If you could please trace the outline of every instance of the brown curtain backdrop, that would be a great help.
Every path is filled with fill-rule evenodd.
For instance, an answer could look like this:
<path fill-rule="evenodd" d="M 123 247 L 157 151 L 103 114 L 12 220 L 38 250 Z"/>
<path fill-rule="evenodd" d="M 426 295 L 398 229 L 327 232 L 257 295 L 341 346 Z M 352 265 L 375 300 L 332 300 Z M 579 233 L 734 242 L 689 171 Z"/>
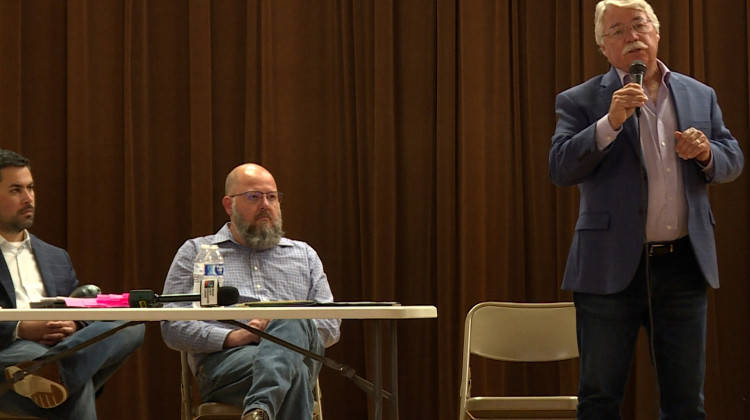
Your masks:
<path fill-rule="evenodd" d="M 241 162 L 259 162 L 271 170 L 285 196 L 283 206 L 288 236 L 308 242 L 320 253 L 337 300 L 385 300 L 438 306 L 439 319 L 399 322 L 401 419 L 456 419 L 463 322 L 469 307 L 482 300 L 543 301 L 571 300 L 559 287 L 577 213 L 578 190 L 553 186 L 548 177 L 548 148 L 555 125 L 554 100 L 557 93 L 609 69 L 593 38 L 594 0 L 315 0 L 1 0 L 0 5 L 0 145 L 31 157 L 39 210 L 33 233 L 70 251 L 81 283 L 98 283 L 108 294 L 149 287 L 160 291 L 175 251 L 187 238 L 214 233 L 227 219 L 220 205 L 226 173 Z M 747 174 L 732 184 L 710 187 L 715 214 L 722 288 L 710 294 L 706 405 L 712 419 L 740 419 L 749 413 L 750 250 L 750 191 Z M 688 74 L 715 87 L 727 124 L 747 153 L 749 128 L 750 11 L 744 0 L 653 0 L 662 24 L 660 56 L 673 70 Z M 110 381 L 99 401 L 100 419 L 176 419 L 179 412 L 179 355 L 163 345 L 158 325 L 148 325 L 146 343 Z M 474 393 L 575 393 L 578 364 L 511 367 L 497 363 L 475 369 Z M 658 394 L 642 336 L 624 406 L 626 419 L 655 419 Z M 367 419 L 367 401 L 362 391 L 328 369 L 321 373 L 326 419 Z M 326 354 L 368 375 L 372 357 L 367 326 L 354 320 L 342 323 L 342 340 Z"/>

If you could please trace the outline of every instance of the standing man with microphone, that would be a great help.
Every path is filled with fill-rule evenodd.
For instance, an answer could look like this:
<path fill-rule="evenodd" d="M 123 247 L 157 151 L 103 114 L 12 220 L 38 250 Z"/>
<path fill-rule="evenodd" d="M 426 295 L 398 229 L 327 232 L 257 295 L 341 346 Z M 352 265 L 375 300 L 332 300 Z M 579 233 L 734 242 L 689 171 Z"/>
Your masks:
<path fill-rule="evenodd" d="M 559 94 L 556 100 L 557 125 L 549 152 L 550 178 L 559 186 L 578 185 L 580 192 L 579 215 L 562 285 L 574 293 L 581 360 L 578 419 L 617 419 L 640 327 L 647 329 L 660 392 L 661 419 L 705 419 L 703 392 L 705 361 L 707 302 L 706 286 L 719 287 L 713 216 L 707 194 L 707 184 L 730 182 L 739 176 L 745 161 L 738 144 L 724 124 L 714 90 L 692 78 L 669 70 L 657 57 L 660 24 L 651 6 L 644 0 L 603 0 L 597 4 L 595 14 L 595 35 L 598 46 L 611 65 L 609 71 Z M 645 67 L 641 86 L 628 71 L 638 59 Z"/>

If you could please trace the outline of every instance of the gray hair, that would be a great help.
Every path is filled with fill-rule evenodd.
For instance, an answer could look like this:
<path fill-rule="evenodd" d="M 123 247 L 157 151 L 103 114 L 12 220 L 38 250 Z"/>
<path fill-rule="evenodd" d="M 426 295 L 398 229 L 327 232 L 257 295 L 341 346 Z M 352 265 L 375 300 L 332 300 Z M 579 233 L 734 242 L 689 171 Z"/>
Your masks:
<path fill-rule="evenodd" d="M 595 37 L 597 45 L 602 45 L 604 35 L 603 20 L 604 14 L 609 7 L 612 6 L 623 8 L 635 9 L 644 12 L 653 25 L 658 35 L 660 28 L 660 23 L 650 4 L 643 0 L 601 0 L 596 6 L 595 12 L 594 25 Z"/>

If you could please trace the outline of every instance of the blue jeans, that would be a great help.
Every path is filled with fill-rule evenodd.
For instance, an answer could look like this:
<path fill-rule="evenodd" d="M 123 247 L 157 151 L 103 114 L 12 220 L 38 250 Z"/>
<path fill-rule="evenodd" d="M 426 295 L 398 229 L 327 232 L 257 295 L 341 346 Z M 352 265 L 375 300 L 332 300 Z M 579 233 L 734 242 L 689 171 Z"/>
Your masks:
<path fill-rule="evenodd" d="M 707 298 L 705 281 L 689 247 L 682 253 L 650 258 L 650 289 L 653 324 L 649 321 L 649 291 L 645 274 L 645 256 L 642 260 L 634 279 L 624 291 L 608 295 L 574 293 L 574 300 L 577 312 L 577 325 L 581 364 L 579 391 L 578 419 L 621 419 L 620 409 L 640 327 L 645 327 L 648 335 L 660 393 L 660 420 L 682 420 L 705 419 L 703 386 L 705 374 L 705 361 Z"/>
<path fill-rule="evenodd" d="M 0 404 L 4 410 L 12 413 L 29 415 L 45 418 L 85 420 L 93 420 L 97 418 L 95 403 L 95 394 L 112 374 L 124 363 L 128 356 L 140 346 L 144 337 L 145 327 L 141 324 L 128 327 L 101 341 L 68 355 L 58 361 L 62 381 L 68 390 L 70 396 L 62 405 L 49 409 L 44 409 L 37 406 L 28 398 L 19 395 L 10 390 L 0 397 Z M 5 368 L 26 361 L 51 356 L 110 330 L 125 323 L 121 321 L 95 321 L 54 346 L 50 347 L 35 342 L 24 340 L 17 340 L 9 346 L 0 350 L 0 367 L 4 373 Z M 3 372 L 1 382 L 5 382 L 5 376 Z"/>
<path fill-rule="evenodd" d="M 208 355 L 200 363 L 196 377 L 202 400 L 220 402 L 244 407 L 243 414 L 259 407 L 267 412 L 272 420 L 298 420 L 304 418 L 312 418 L 313 402 L 312 390 L 317 378 L 321 364 L 300 354 L 267 340 L 261 340 L 260 344 L 231 348 Z M 324 347 L 314 322 L 310 320 L 273 320 L 268 324 L 267 333 L 314 353 L 323 355 Z"/>

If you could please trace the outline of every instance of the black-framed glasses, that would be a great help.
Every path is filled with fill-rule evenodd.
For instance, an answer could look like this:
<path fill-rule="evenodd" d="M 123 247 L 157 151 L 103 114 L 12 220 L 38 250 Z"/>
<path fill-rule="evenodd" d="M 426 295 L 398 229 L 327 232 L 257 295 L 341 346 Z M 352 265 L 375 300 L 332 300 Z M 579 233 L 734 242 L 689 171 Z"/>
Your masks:
<path fill-rule="evenodd" d="M 255 191 L 247 191 L 244 192 L 228 196 L 233 198 L 235 197 L 244 195 L 247 201 L 254 204 L 259 202 L 265 197 L 269 204 L 274 204 L 282 202 L 283 193 L 278 191 L 265 192 Z"/>
<path fill-rule="evenodd" d="M 636 20 L 630 23 L 630 25 L 619 25 L 613 28 L 607 33 L 603 34 L 603 36 L 607 36 L 613 39 L 621 39 L 626 34 L 628 30 L 634 31 L 640 34 L 645 34 L 650 32 L 652 28 L 652 21 L 647 19 L 645 20 Z"/>

